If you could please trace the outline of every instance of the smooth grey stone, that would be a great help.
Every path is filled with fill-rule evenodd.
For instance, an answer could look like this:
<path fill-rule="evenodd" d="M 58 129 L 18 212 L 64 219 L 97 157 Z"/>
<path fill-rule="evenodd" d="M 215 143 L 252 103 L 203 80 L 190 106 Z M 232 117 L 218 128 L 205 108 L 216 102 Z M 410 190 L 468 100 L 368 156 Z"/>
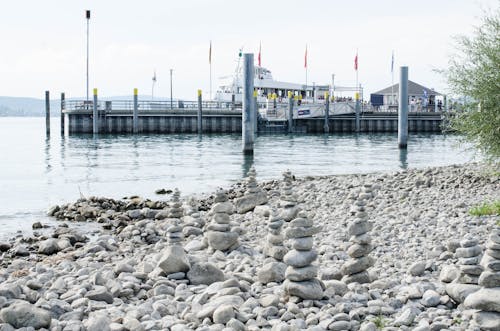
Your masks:
<path fill-rule="evenodd" d="M 467 238 L 460 241 L 461 248 L 462 246 L 463 248 L 477 246 L 478 244 L 478 240 L 475 238 Z"/>
<path fill-rule="evenodd" d="M 344 275 L 350 275 L 362 272 L 374 265 L 375 260 L 371 257 L 370 256 L 366 256 L 361 258 L 348 260 L 342 267 L 341 270 Z"/>
<path fill-rule="evenodd" d="M 51 323 L 52 319 L 49 312 L 43 309 L 34 306 L 26 302 L 20 301 L 14 303 L 8 307 L 4 308 L 0 311 L 0 315 L 3 321 L 10 324 L 16 328 L 31 327 L 35 329 L 45 328 L 49 328 Z"/>
<path fill-rule="evenodd" d="M 304 228 L 312 227 L 314 224 L 313 220 L 312 220 L 305 218 L 297 217 L 299 218 L 296 218 L 291 221 L 290 222 L 290 226 L 293 227 L 306 227 Z"/>
<path fill-rule="evenodd" d="M 436 291 L 432 290 L 426 290 L 423 295 L 421 301 L 422 304 L 427 307 L 433 307 L 437 306 L 440 302 L 440 296 Z"/>
<path fill-rule="evenodd" d="M 481 255 L 482 251 L 480 247 L 478 246 L 472 246 L 474 247 L 461 248 L 457 248 L 455 253 L 456 257 L 461 258 L 468 258 L 477 256 Z"/>
<path fill-rule="evenodd" d="M 282 220 L 274 220 L 276 221 L 272 221 L 268 223 L 268 227 L 272 229 L 280 229 L 284 223 L 284 221 Z"/>
<path fill-rule="evenodd" d="M 235 317 L 235 314 L 234 309 L 232 305 L 224 305 L 224 304 L 216 308 L 213 314 L 213 322 L 217 324 L 225 324 Z"/>
<path fill-rule="evenodd" d="M 486 243 L 486 247 L 487 249 L 500 250 L 500 243 L 494 243 L 494 242 L 490 240 Z"/>
<path fill-rule="evenodd" d="M 220 213 L 231 214 L 234 212 L 234 208 L 233 204 L 229 201 L 224 201 L 226 202 L 218 202 L 213 205 L 211 209 L 211 212 L 214 213 Z"/>
<path fill-rule="evenodd" d="M 397 327 L 402 326 L 411 326 L 416 317 L 420 314 L 420 312 L 417 308 L 413 307 L 407 307 L 402 310 L 402 312 L 397 317 L 393 323 L 393 325 Z"/>
<path fill-rule="evenodd" d="M 493 243 L 500 244 L 500 233 L 498 232 L 492 232 L 489 237 L 489 240 L 493 242 Z"/>
<path fill-rule="evenodd" d="M 318 272 L 318 267 L 313 265 L 309 265 L 309 266 L 299 268 L 291 266 L 288 266 L 285 272 L 285 278 L 290 280 L 293 281 L 302 281 L 312 279 L 316 277 Z"/>
<path fill-rule="evenodd" d="M 283 261 L 288 265 L 296 267 L 304 267 L 310 265 L 317 257 L 317 252 L 313 250 L 309 251 L 305 251 L 291 250 L 284 256 Z"/>
<path fill-rule="evenodd" d="M 238 234 L 235 232 L 227 232 L 209 231 L 207 235 L 209 245 L 216 250 L 226 251 L 235 245 L 238 241 Z"/>
<path fill-rule="evenodd" d="M 475 256 L 477 257 L 463 258 L 458 259 L 458 264 L 463 265 L 475 265 L 479 264 L 480 260 L 480 256 Z"/>
<path fill-rule="evenodd" d="M 217 224 L 212 223 L 208 225 L 207 230 L 210 231 L 228 232 L 232 229 L 231 228 L 229 224 Z"/>
<path fill-rule="evenodd" d="M 483 269 L 480 265 L 463 265 L 459 267 L 459 268 L 461 272 L 469 275 L 478 276 L 482 273 Z"/>
<path fill-rule="evenodd" d="M 259 298 L 259 303 L 262 307 L 277 306 L 278 306 L 280 300 L 279 296 L 278 296 L 274 294 L 266 294 L 268 295 L 264 295 Z"/>
<path fill-rule="evenodd" d="M 372 240 L 371 235 L 370 237 L 369 233 L 367 233 L 357 236 L 351 236 L 350 239 L 351 242 L 364 245 L 371 244 Z"/>
<path fill-rule="evenodd" d="M 495 312 L 476 311 L 473 315 L 473 320 L 480 326 L 481 330 L 488 331 L 496 331 L 500 330 L 500 313 L 496 312 Z"/>
<path fill-rule="evenodd" d="M 5 252 L 9 250 L 10 248 L 11 250 L 11 245 L 9 243 L 5 242 L 0 242 L 0 252 Z"/>
<path fill-rule="evenodd" d="M 496 259 L 500 259 L 500 250 L 487 249 L 485 252 L 485 254 L 490 255 L 488 256 L 492 257 Z"/>
<path fill-rule="evenodd" d="M 320 232 L 321 228 L 322 227 L 314 226 L 312 227 L 289 227 L 286 231 L 286 237 L 289 238 L 294 238 L 309 237 L 316 234 Z"/>
<path fill-rule="evenodd" d="M 47 255 L 51 255 L 56 253 L 60 251 L 61 250 L 56 239 L 51 238 L 43 241 L 39 243 L 38 253 Z"/>
<path fill-rule="evenodd" d="M 106 287 L 102 286 L 95 286 L 95 288 L 85 294 L 85 297 L 91 300 L 99 301 L 103 301 L 109 304 L 113 304 L 113 297 L 110 292 L 107 291 Z"/>
<path fill-rule="evenodd" d="M 290 239 L 290 243 L 291 243 L 293 249 L 304 251 L 308 251 L 312 249 L 314 242 L 313 237 L 303 237 L 301 238 L 294 238 Z"/>
<path fill-rule="evenodd" d="M 349 236 L 358 236 L 368 232 L 373 229 L 373 225 L 372 223 L 365 220 L 362 220 L 359 219 L 352 221 L 348 228 L 348 232 Z"/>
<path fill-rule="evenodd" d="M 272 282 L 281 283 L 285 278 L 285 272 L 287 267 L 285 263 L 279 262 L 271 262 L 266 264 L 258 271 L 257 276 L 260 283 L 266 284 Z"/>
<path fill-rule="evenodd" d="M 478 283 L 479 285 L 488 288 L 500 287 L 500 272 L 497 272 L 485 271 L 479 276 Z"/>
<path fill-rule="evenodd" d="M 225 213 L 216 213 L 215 215 L 214 213 L 213 219 L 212 217 L 213 222 L 220 224 L 229 224 L 230 222 L 230 215 Z"/>
<path fill-rule="evenodd" d="M 197 318 L 202 319 L 208 317 L 212 317 L 215 310 L 222 305 L 229 305 L 233 307 L 239 307 L 243 304 L 243 300 L 240 296 L 236 295 L 223 295 L 212 299 L 203 305 L 202 309 L 197 312 Z"/>
<path fill-rule="evenodd" d="M 482 259 L 481 260 L 480 264 L 486 269 L 489 269 L 493 271 L 500 271 L 500 259 L 496 259 L 486 254 L 484 254 Z"/>
<path fill-rule="evenodd" d="M 110 328 L 111 321 L 107 316 L 102 313 L 94 313 L 90 315 L 88 319 L 84 325 L 87 331 L 111 331 Z"/>
<path fill-rule="evenodd" d="M 350 321 L 335 321 L 328 326 L 328 330 L 341 331 L 346 330 L 350 330 L 351 326 L 351 325 Z"/>
<path fill-rule="evenodd" d="M 218 267 L 211 263 L 200 262 L 198 263 L 194 263 L 191 268 L 187 273 L 187 277 L 189 280 L 191 285 L 198 285 L 202 284 L 209 285 L 215 282 L 223 281 L 225 277 L 224 278 L 224 274 Z"/>
<path fill-rule="evenodd" d="M 326 293 L 332 295 L 330 296 L 336 295 L 343 296 L 348 290 L 347 284 L 339 280 L 326 280 L 328 281 L 324 281 L 324 284 L 326 289 Z"/>
<path fill-rule="evenodd" d="M 298 297 L 304 300 L 320 300 L 323 296 L 323 289 L 319 280 L 315 279 L 299 282 L 294 282 L 289 280 L 285 280 L 284 284 L 284 288 L 285 292 L 289 295 Z"/>
<path fill-rule="evenodd" d="M 373 250 L 373 246 L 370 244 L 360 245 L 362 244 L 353 244 L 348 248 L 347 253 L 350 257 L 355 258 L 359 258 L 367 255 Z"/>
<path fill-rule="evenodd" d="M 2 283 L 4 284 L 0 284 L 0 297 L 4 297 L 7 299 L 18 299 L 21 297 L 22 293 L 22 288 L 18 285 L 10 283 Z"/>
<path fill-rule="evenodd" d="M 426 261 L 418 261 L 416 262 L 415 262 L 409 267 L 408 272 L 413 276 L 419 276 L 423 275 L 425 271 Z"/>
<path fill-rule="evenodd" d="M 282 244 L 284 240 L 284 236 L 280 234 L 278 235 L 268 234 L 267 237 L 267 242 L 271 244 Z"/>
<path fill-rule="evenodd" d="M 179 272 L 187 272 L 190 268 L 189 261 L 186 254 L 184 250 L 181 246 L 177 245 L 167 247 L 159 261 L 158 266 L 166 275 Z"/>
<path fill-rule="evenodd" d="M 352 283 L 360 283 L 360 284 L 372 282 L 369 274 L 367 271 L 363 271 L 358 273 L 347 275 L 342 278 L 342 281 L 347 284 Z"/>
<path fill-rule="evenodd" d="M 441 270 L 439 277 L 440 282 L 449 283 L 456 279 L 459 275 L 459 271 L 456 267 L 448 265 L 444 265 Z"/>
<path fill-rule="evenodd" d="M 500 287 L 498 288 L 482 288 L 478 291 L 471 294 L 466 298 L 464 302 L 464 306 L 471 309 L 476 309 L 485 311 L 496 312 L 500 312 Z"/>

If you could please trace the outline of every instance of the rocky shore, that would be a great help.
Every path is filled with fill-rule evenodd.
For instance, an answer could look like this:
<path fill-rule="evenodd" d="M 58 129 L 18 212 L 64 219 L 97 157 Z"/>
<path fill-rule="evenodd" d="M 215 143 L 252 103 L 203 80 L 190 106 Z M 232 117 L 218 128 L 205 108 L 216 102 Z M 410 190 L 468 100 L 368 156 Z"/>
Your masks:
<path fill-rule="evenodd" d="M 47 212 L 61 222 L 48 233 L 17 237 L 0 244 L 0 330 L 62 330 L 66 331 L 183 330 L 500 330 L 500 216 L 471 216 L 468 209 L 483 202 L 500 200 L 500 178 L 485 171 L 480 163 L 457 166 L 410 170 L 391 173 L 296 178 L 287 171 L 282 180 L 258 183 L 258 174 L 252 169 L 249 181 L 201 198 L 181 197 L 176 190 L 170 199 L 155 201 L 134 197 L 122 200 L 92 197 L 52 208 Z M 91 235 L 73 227 L 74 222 L 93 222 L 100 229 Z"/>

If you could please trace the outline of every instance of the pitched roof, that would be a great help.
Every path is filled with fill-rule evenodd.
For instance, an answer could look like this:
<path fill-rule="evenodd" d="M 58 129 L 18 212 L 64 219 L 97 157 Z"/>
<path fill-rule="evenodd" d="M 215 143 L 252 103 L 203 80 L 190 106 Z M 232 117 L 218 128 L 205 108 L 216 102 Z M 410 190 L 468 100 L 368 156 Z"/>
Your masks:
<path fill-rule="evenodd" d="M 441 93 L 414 82 L 410 80 L 408 80 L 408 95 L 410 96 L 414 95 L 415 96 L 420 96 L 424 95 L 424 90 L 426 91 L 427 95 L 427 96 L 434 95 L 442 95 Z M 398 93 L 399 89 L 399 83 L 388 87 L 376 92 L 375 92 L 371 94 L 391 95 L 394 90 L 394 93 Z"/>

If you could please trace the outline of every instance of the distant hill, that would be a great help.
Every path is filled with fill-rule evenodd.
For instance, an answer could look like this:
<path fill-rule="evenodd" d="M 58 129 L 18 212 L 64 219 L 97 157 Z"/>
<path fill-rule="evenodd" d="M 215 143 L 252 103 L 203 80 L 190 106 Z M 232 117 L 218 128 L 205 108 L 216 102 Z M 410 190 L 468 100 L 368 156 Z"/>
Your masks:
<path fill-rule="evenodd" d="M 45 100 L 41 99 L 24 97 L 16 97 L 0 96 L 0 117 L 10 116 L 29 117 L 41 117 L 45 116 Z M 57 117 L 60 115 L 60 99 L 52 99 L 50 103 L 51 115 Z M 113 96 L 111 97 L 102 98 L 101 100 L 132 100 L 134 96 Z M 150 99 L 150 96 L 140 95 L 139 100 L 146 100 Z M 71 98 L 67 100 L 82 100 L 85 98 Z M 171 100 L 168 98 L 155 98 L 155 100 Z"/>

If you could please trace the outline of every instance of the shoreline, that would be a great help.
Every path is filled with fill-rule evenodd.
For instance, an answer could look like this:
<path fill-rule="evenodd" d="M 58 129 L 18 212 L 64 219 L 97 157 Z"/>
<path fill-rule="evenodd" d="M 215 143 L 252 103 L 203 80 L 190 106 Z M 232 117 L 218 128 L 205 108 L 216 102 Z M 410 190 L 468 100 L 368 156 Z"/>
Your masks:
<path fill-rule="evenodd" d="M 283 193 L 283 180 L 270 180 L 259 184 L 258 188 L 266 193 L 268 202 L 249 212 L 230 215 L 232 231 L 238 234 L 240 247 L 230 252 L 215 251 L 208 246 L 206 235 L 212 217 L 209 212 L 213 205 L 215 193 L 197 196 L 194 204 L 191 196 L 183 197 L 181 205 L 185 215 L 179 218 L 184 239 L 180 242 L 185 249 L 191 270 L 210 264 L 221 278 L 209 285 L 195 284 L 187 271 L 165 274 L 158 266 L 170 245 L 166 240 L 172 225 L 172 202 L 135 199 L 124 201 L 102 198 L 82 200 L 52 209 L 50 214 L 65 218 L 93 218 L 97 227 L 95 240 L 89 241 L 66 220 L 68 227 L 59 226 L 47 237 L 17 239 L 9 248 L 3 242 L 0 275 L 0 313 L 20 299 L 51 313 L 50 326 L 59 329 L 74 324 L 88 328 L 106 325 L 114 330 L 138 329 L 153 330 L 168 328 L 179 330 L 265 329 L 284 330 L 288 328 L 331 329 L 342 326 L 354 330 L 370 330 L 371 326 L 383 320 L 387 329 L 434 329 L 441 325 L 453 331 L 474 326 L 473 311 L 461 309 L 446 291 L 443 270 L 458 269 L 454 248 L 462 239 L 473 236 L 484 249 L 488 233 L 497 228 L 498 216 L 470 216 L 468 210 L 481 202 L 500 200 L 500 179 L 480 172 L 484 164 L 469 163 L 461 165 L 407 169 L 402 171 L 322 176 L 307 176 L 293 180 L 293 192 L 299 197 L 298 204 L 312 221 L 323 228 L 313 239 L 317 257 L 318 276 L 326 294 L 321 300 L 302 300 L 284 295 L 282 281 L 263 282 L 261 270 L 271 262 L 280 263 L 264 255 L 268 218 L 271 208 L 279 208 Z M 353 207 L 360 192 L 368 184 L 373 190 L 373 197 L 367 205 L 368 220 L 374 225 L 371 234 L 375 248 L 371 254 L 375 261 L 368 271 L 372 280 L 368 284 L 346 283 L 342 281 L 342 268 L 350 260 L 346 252 L 350 245 L 347 230 L 354 217 Z M 249 185 L 239 182 L 228 187 L 229 200 L 241 197 Z M 226 312 L 231 318 L 221 320 L 213 305 L 229 307 Z M 437 303 L 429 305 L 423 295 L 430 289 Z M 410 313 L 413 319 L 400 324 L 405 314 Z M 209 311 L 205 315 L 199 315 L 198 311 Z M 39 311 L 41 320 L 47 315 Z M 284 245 L 290 250 L 288 239 Z"/>

